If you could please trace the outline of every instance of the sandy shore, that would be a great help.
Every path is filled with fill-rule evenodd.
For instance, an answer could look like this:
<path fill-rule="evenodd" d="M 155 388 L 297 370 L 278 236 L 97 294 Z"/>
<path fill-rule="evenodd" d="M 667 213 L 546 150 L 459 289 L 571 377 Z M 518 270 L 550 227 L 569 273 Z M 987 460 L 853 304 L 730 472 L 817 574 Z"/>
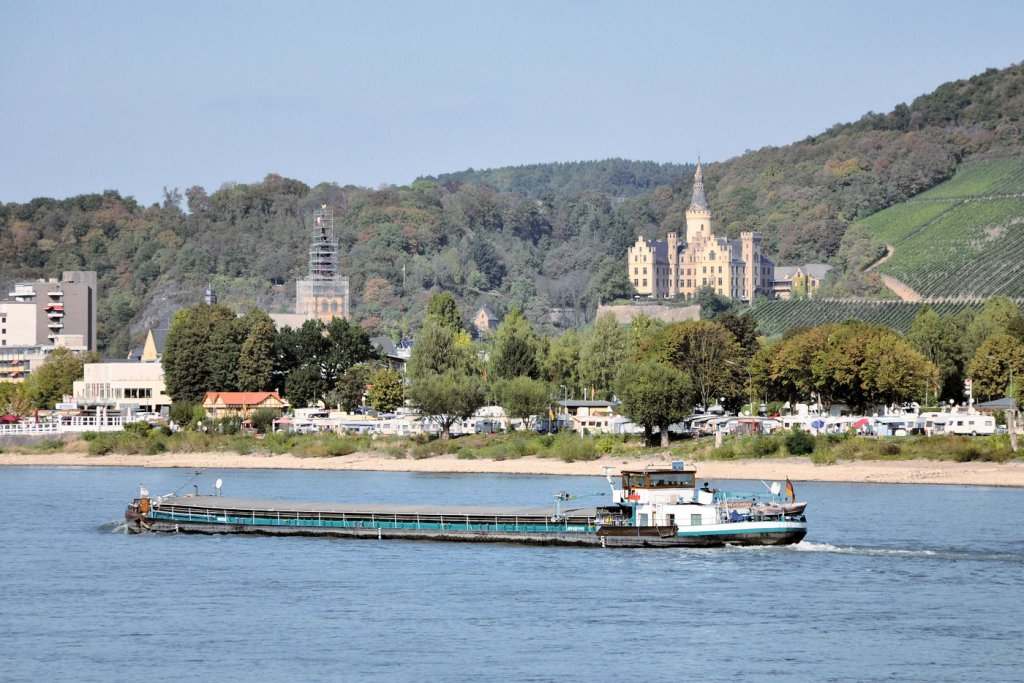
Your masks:
<path fill-rule="evenodd" d="M 667 465 L 671 458 L 623 459 L 620 455 L 587 462 L 566 463 L 559 460 L 531 457 L 503 461 L 483 460 L 459 460 L 453 454 L 422 459 L 399 459 L 378 453 L 358 453 L 334 458 L 306 458 L 289 455 L 242 455 L 220 452 L 202 453 L 169 453 L 152 456 L 115 454 L 99 456 L 77 453 L 35 454 L 0 453 L 0 466 L 65 466 L 142 467 L 204 469 L 250 468 L 347 470 L 568 475 L 601 475 L 606 465 L 616 474 L 622 468 L 650 464 Z M 697 462 L 699 477 L 711 480 L 728 479 L 748 479 L 808 481 L 937 484 L 1024 487 L 1024 463 L 967 463 L 916 460 L 894 461 L 844 461 L 831 465 L 815 465 L 806 458 Z"/>

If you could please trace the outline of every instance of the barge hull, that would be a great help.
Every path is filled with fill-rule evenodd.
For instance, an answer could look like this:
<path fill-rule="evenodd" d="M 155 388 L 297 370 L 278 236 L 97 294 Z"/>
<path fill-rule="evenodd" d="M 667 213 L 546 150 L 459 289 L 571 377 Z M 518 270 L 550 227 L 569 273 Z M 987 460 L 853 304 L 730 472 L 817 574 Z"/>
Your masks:
<path fill-rule="evenodd" d="M 313 536 L 343 538 L 387 540 L 421 540 L 472 543 L 513 543 L 517 544 L 604 547 L 638 547 L 691 548 L 720 547 L 728 545 L 784 545 L 798 543 L 806 534 L 806 529 L 794 524 L 792 529 L 766 530 L 745 532 L 738 530 L 722 533 L 681 534 L 665 535 L 645 533 L 645 528 L 622 528 L 630 533 L 602 533 L 605 529 L 592 532 L 495 531 L 385 528 L 381 527 L 340 527 L 289 526 L 213 523 L 193 521 L 174 521 L 151 519 L 142 531 L 213 535 L 222 534 L 245 534 L 269 536 Z"/>

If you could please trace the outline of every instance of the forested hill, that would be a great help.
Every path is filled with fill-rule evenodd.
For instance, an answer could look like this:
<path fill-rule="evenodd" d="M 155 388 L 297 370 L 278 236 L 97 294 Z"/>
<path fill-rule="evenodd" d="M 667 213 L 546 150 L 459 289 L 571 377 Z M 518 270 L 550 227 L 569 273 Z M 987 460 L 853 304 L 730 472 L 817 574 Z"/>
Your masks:
<path fill-rule="evenodd" d="M 614 197 L 634 197 L 648 192 L 659 186 L 684 181 L 692 176 L 695 168 L 693 164 L 663 164 L 647 161 L 631 161 L 617 158 L 597 161 L 537 164 L 482 170 L 469 170 L 424 178 L 447 186 L 464 184 L 490 188 L 499 192 L 511 192 L 534 198 L 550 196 L 560 198 L 571 197 L 587 191 L 595 191 Z"/>
<path fill-rule="evenodd" d="M 272 174 L 256 184 L 226 183 L 212 193 L 200 187 L 168 192 L 163 204 L 144 207 L 114 191 L 65 199 L 0 204 L 0 280 L 59 275 L 62 270 L 94 269 L 101 275 L 100 345 L 111 356 L 123 355 L 149 325 L 166 324 L 175 309 L 197 302 L 210 281 L 224 302 L 242 311 L 257 305 L 273 312 L 290 309 L 296 278 L 305 275 L 312 209 L 325 202 L 335 209 L 342 254 L 342 272 L 351 278 L 354 319 L 374 333 L 409 334 L 418 328 L 430 290 L 452 291 L 467 318 L 482 303 L 499 315 L 520 305 L 531 322 L 549 332 L 556 319 L 562 324 L 586 321 L 597 303 L 628 293 L 623 255 L 638 233 L 654 239 L 682 228 L 692 186 L 689 168 L 611 161 L 505 169 L 417 181 L 406 187 L 362 188 L 326 183 L 314 187 Z M 731 236 L 746 228 L 764 231 L 768 252 L 781 264 L 827 259 L 840 265 L 857 244 L 839 250 L 850 223 L 947 180 L 964 160 L 1024 154 L 1024 67 L 1018 65 L 944 86 L 886 114 L 871 114 L 788 146 L 761 149 L 705 168 L 707 193 L 718 224 Z M 663 181 L 667 183 L 625 199 L 629 189 Z M 283 288 L 271 285 L 271 277 L 287 280 Z"/>

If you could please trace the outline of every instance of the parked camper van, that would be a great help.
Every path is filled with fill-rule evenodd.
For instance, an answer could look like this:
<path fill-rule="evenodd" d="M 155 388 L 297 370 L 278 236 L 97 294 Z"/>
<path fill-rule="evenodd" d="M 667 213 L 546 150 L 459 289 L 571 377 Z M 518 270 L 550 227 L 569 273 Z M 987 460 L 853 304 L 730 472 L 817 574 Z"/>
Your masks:
<path fill-rule="evenodd" d="M 951 434 L 970 435 L 974 436 L 981 435 L 994 435 L 996 430 L 995 417 L 976 413 L 965 413 L 963 414 L 950 414 L 946 426 L 946 433 Z"/>

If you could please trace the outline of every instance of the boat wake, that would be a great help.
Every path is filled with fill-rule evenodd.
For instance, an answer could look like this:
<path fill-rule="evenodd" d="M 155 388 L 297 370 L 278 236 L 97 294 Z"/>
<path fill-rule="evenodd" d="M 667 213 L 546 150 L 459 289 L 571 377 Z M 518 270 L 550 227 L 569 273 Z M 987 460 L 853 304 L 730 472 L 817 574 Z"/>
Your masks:
<path fill-rule="evenodd" d="M 917 549 L 856 546 L 839 546 L 831 544 L 803 541 L 787 548 L 793 551 L 800 552 L 844 554 L 866 556 L 948 560 L 1024 563 L 1024 555 L 1018 553 L 991 551 L 981 551 L 951 548 L 947 549 Z"/>
<path fill-rule="evenodd" d="M 101 533 L 124 534 L 128 534 L 128 524 L 123 520 L 115 520 L 99 525 L 98 529 Z"/>

